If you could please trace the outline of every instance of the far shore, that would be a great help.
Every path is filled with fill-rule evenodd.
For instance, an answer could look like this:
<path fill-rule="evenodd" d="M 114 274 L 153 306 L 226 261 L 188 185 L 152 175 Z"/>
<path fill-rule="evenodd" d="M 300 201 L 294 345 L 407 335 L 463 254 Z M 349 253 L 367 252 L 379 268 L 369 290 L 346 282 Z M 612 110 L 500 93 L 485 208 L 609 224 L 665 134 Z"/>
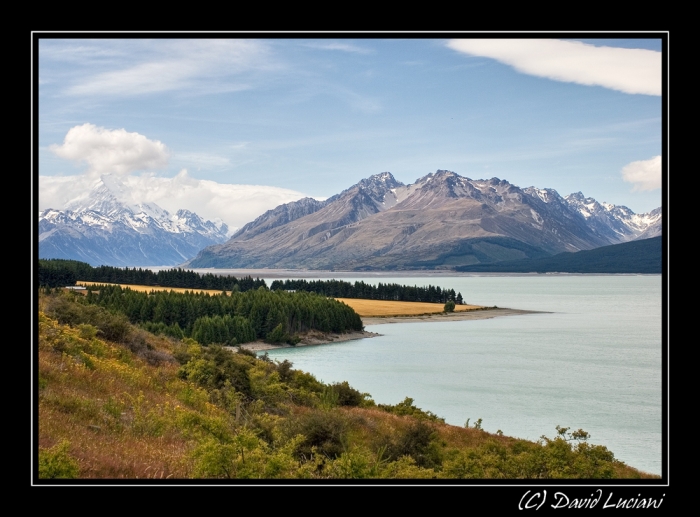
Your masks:
<path fill-rule="evenodd" d="M 541 311 L 535 311 L 493 307 L 458 312 L 446 313 L 442 312 L 422 315 L 402 316 L 376 317 L 362 317 L 363 325 L 367 326 L 391 323 L 406 323 L 432 321 L 450 321 L 473 320 L 488 319 L 503 316 L 519 315 L 541 313 Z"/>
<path fill-rule="evenodd" d="M 434 322 L 488 319 L 503 316 L 507 316 L 542 313 L 542 311 L 536 311 L 502 308 L 488 308 L 486 309 L 449 313 L 440 313 L 406 316 L 372 317 L 362 317 L 363 326 L 368 326 L 395 323 L 407 323 L 432 321 Z M 323 333 L 314 331 L 307 334 L 295 347 L 329 344 L 381 336 L 382 334 L 367 331 L 343 333 Z M 262 341 L 242 344 L 241 348 L 256 352 L 286 348 L 294 348 L 288 344 L 278 345 L 266 343 Z M 236 347 L 226 347 L 235 350 Z"/>
<path fill-rule="evenodd" d="M 434 277 L 439 278 L 462 277 L 534 277 L 567 276 L 653 276 L 659 274 L 643 273 L 601 273 L 531 272 L 461 272 L 450 269 L 417 269 L 395 270 L 372 270 L 362 271 L 342 270 L 251 268 L 193 268 L 183 264 L 177 266 L 143 266 L 143 268 L 155 271 L 172 269 L 178 267 L 193 271 L 200 274 L 212 273 L 218 275 L 230 275 L 238 278 L 250 276 L 254 278 L 277 279 L 321 279 L 325 278 L 346 279 L 352 279 L 363 278 L 366 282 L 374 278 L 378 280 L 385 278 L 399 278 Z"/>

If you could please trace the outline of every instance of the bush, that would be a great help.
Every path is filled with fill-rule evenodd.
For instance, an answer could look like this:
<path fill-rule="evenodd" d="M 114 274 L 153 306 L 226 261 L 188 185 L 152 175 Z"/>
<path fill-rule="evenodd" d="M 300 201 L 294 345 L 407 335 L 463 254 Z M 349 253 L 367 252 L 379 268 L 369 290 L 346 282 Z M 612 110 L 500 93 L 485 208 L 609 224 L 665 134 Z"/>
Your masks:
<path fill-rule="evenodd" d="M 406 428 L 397 434 L 387 450 L 388 458 L 395 460 L 403 456 L 410 456 L 419 467 L 431 468 L 441 464 L 441 460 L 437 444 L 433 442 L 436 435 L 432 427 L 423 421 L 418 420 L 413 422 Z"/>
<path fill-rule="evenodd" d="M 69 442 L 65 440 L 50 449 L 39 450 L 39 478 L 46 479 L 54 479 L 59 478 L 68 479 L 77 478 L 79 474 L 79 467 L 77 461 L 68 454 Z"/>
<path fill-rule="evenodd" d="M 455 308 L 455 302 L 451 300 L 449 300 L 445 303 L 444 308 L 444 312 L 449 313 L 454 312 Z"/>
<path fill-rule="evenodd" d="M 228 381 L 233 388 L 247 397 L 252 395 L 250 380 L 247 372 L 252 366 L 251 359 L 240 353 L 234 354 L 217 345 L 202 348 L 200 357 L 193 357 L 178 370 L 178 376 L 196 383 L 206 389 L 221 389 Z"/>
<path fill-rule="evenodd" d="M 126 342 L 132 329 L 127 317 L 122 314 L 113 314 L 101 307 L 97 306 L 84 305 L 71 299 L 69 295 L 62 295 L 49 300 L 46 310 L 46 314 L 56 319 L 60 323 L 75 326 L 82 324 L 89 324 L 95 326 L 99 331 L 99 337 L 116 342 Z"/>
<path fill-rule="evenodd" d="M 297 451 L 300 455 L 309 459 L 312 454 L 312 448 L 319 454 L 332 458 L 340 456 L 344 451 L 345 438 L 348 428 L 348 423 L 342 412 L 332 411 L 312 411 L 300 417 L 292 427 L 291 436 L 302 435 L 304 439 Z"/>
<path fill-rule="evenodd" d="M 334 391 L 338 393 L 338 399 L 337 404 L 341 406 L 360 406 L 364 400 L 364 395 L 357 390 L 351 387 L 347 381 L 340 383 L 334 383 L 331 387 Z"/>
<path fill-rule="evenodd" d="M 276 363 L 276 368 L 280 378 L 280 381 L 284 383 L 290 383 L 293 379 L 294 375 L 294 371 L 292 369 L 293 363 L 286 359 L 284 361 Z"/>
<path fill-rule="evenodd" d="M 418 419 L 434 421 L 434 422 L 445 423 L 444 419 L 429 411 L 420 409 L 414 405 L 414 399 L 407 397 L 402 401 L 395 405 L 391 405 L 379 404 L 377 407 L 382 410 L 387 412 L 401 416 L 412 416 Z"/>

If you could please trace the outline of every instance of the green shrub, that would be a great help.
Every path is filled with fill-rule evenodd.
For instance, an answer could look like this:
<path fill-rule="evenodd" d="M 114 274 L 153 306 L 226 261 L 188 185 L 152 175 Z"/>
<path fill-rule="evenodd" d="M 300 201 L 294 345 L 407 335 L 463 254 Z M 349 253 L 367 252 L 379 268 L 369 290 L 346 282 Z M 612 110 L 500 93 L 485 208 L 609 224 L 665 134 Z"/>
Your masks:
<path fill-rule="evenodd" d="M 326 411 L 315 410 L 301 416 L 292 425 L 290 436 L 302 435 L 305 439 L 299 446 L 297 452 L 307 459 L 311 458 L 313 449 L 319 454 L 332 458 L 336 458 L 344 452 L 348 423 L 344 415 L 336 410 Z"/>
<path fill-rule="evenodd" d="M 39 478 L 44 479 L 55 479 L 59 478 L 68 479 L 77 478 L 79 474 L 79 467 L 77 461 L 68 454 L 69 442 L 65 440 L 49 449 L 39 449 Z"/>
<path fill-rule="evenodd" d="M 341 406 L 360 406 L 365 399 L 364 395 L 357 390 L 351 387 L 347 381 L 343 381 L 345 382 L 332 384 L 331 387 L 338 395 L 337 405 Z"/>
<path fill-rule="evenodd" d="M 393 460 L 398 459 L 403 456 L 410 456 L 419 467 L 430 468 L 440 465 L 442 461 L 441 460 L 438 446 L 434 439 L 436 435 L 432 427 L 424 421 L 416 420 L 397 434 L 387 450 L 387 457 Z"/>
<path fill-rule="evenodd" d="M 235 390 L 249 397 L 252 396 L 250 380 L 248 376 L 248 371 L 254 362 L 248 357 L 240 353 L 234 354 L 218 345 L 211 345 L 201 349 L 201 356 L 192 359 L 180 367 L 178 373 L 179 377 L 192 381 L 207 389 L 222 389 L 228 380 Z"/>
<path fill-rule="evenodd" d="M 423 410 L 414 405 L 414 399 L 407 397 L 402 401 L 394 405 L 389 405 L 381 404 L 377 405 L 378 408 L 387 412 L 401 416 L 412 416 L 419 419 L 428 420 L 441 423 L 445 423 L 444 418 L 439 417 L 430 411 Z"/>

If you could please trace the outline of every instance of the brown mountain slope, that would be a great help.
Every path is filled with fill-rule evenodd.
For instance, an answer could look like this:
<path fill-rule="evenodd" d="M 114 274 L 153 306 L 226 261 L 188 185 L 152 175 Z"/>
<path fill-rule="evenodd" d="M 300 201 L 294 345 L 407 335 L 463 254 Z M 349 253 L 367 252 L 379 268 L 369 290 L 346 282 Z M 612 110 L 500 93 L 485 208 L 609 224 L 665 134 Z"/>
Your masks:
<path fill-rule="evenodd" d="M 407 186 L 398 182 L 388 173 L 372 176 L 325 202 L 323 208 L 270 228 L 252 223 L 224 244 L 207 248 L 187 265 L 194 267 L 254 267 L 332 269 L 378 269 L 444 267 L 548 256 L 554 253 L 594 248 L 610 242 L 588 228 L 584 220 L 567 209 L 562 198 L 546 202 L 497 177 L 490 180 L 470 180 L 452 172 L 439 170 Z M 260 216 L 268 222 L 270 217 Z"/>

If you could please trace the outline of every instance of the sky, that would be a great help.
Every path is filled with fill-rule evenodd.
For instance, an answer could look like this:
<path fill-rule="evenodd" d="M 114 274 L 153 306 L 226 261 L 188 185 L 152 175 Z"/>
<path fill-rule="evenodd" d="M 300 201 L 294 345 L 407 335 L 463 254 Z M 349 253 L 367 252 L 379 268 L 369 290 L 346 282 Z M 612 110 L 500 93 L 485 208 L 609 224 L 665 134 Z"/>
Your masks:
<path fill-rule="evenodd" d="M 139 39 L 133 35 L 99 34 L 73 40 L 58 33 L 38 40 L 39 209 L 64 207 L 70 200 L 85 194 L 102 174 L 114 174 L 134 189 L 140 201 L 154 202 L 171 212 L 184 207 L 210 219 L 220 219 L 235 229 L 279 204 L 306 197 L 327 198 L 373 174 L 389 171 L 406 185 L 441 168 L 472 179 L 500 178 L 520 187 L 555 188 L 562 196 L 575 192 L 642 213 L 661 207 L 662 85 L 661 40 L 658 34 L 632 39 L 475 38 L 468 35 L 461 39 L 417 37 L 390 38 L 292 37 L 284 39 L 241 37 L 210 39 L 204 37 Z"/>

